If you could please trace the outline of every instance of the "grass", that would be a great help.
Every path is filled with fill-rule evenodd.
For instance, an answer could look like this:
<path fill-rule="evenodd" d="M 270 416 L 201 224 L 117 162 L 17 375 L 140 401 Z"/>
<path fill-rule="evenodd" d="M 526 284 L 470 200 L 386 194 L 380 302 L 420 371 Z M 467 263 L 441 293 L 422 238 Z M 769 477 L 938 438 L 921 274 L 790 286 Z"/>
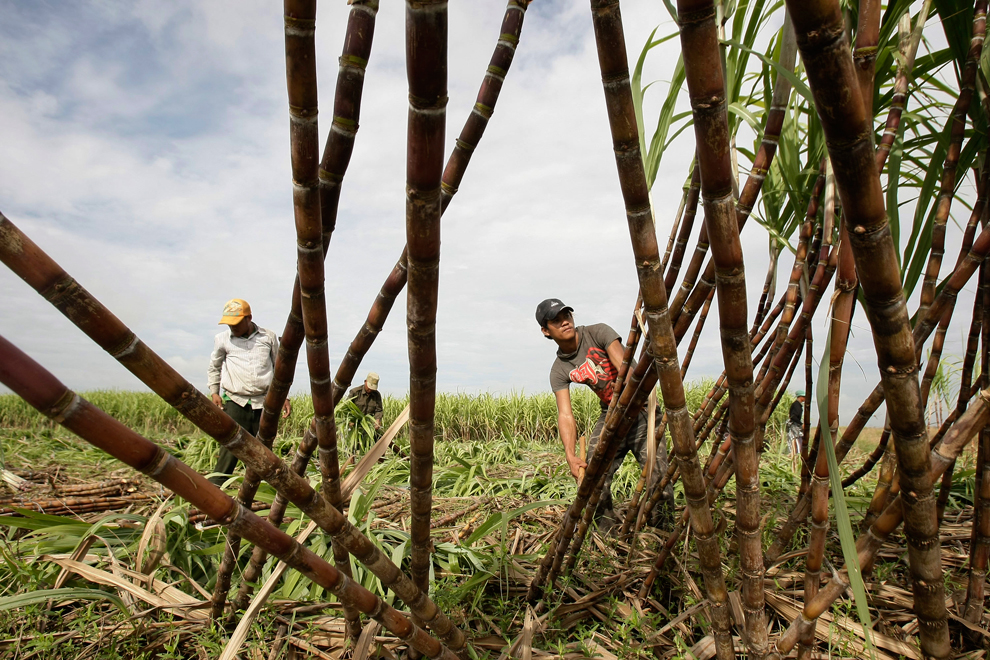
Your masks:
<path fill-rule="evenodd" d="M 557 436 L 555 407 L 550 394 L 444 395 L 438 396 L 434 481 L 435 519 L 479 502 L 479 509 L 434 533 L 434 599 L 457 620 L 480 635 L 511 642 L 522 626 L 524 580 L 542 554 L 544 534 L 553 529 L 575 492 Z M 0 657 L 179 658 L 218 655 L 227 633 L 131 602 L 122 610 L 113 600 L 117 592 L 72 575 L 61 585 L 77 595 L 0 612 Z M 658 650 L 649 635 L 699 599 L 683 568 L 694 570 L 694 556 L 680 548 L 657 583 L 656 599 L 641 612 L 632 608 L 620 589 L 602 587 L 599 580 L 621 573 L 630 557 L 620 557 L 607 545 L 587 544 L 576 571 L 555 594 L 549 608 L 573 604 L 574 596 L 598 593 L 587 609 L 553 617 L 538 637 L 540 648 L 566 653 L 592 653 L 599 643 L 620 657 L 653 657 Z M 0 598 L 52 588 L 61 569 L 43 556 L 72 553 L 87 536 L 99 539 L 88 549 L 87 563 L 109 570 L 137 565 L 137 547 L 154 504 L 143 510 L 87 516 L 86 521 L 35 514 L 20 518 L 0 517 Z M 6 468 L 54 471 L 53 480 L 92 481 L 129 470 L 32 411 L 14 396 L 0 397 L 0 443 Z M 401 433 L 387 459 L 374 467 L 350 502 L 349 517 L 364 533 L 400 564 L 408 556 L 408 438 Z M 217 445 L 149 393 L 102 391 L 83 395 L 120 420 L 161 443 L 199 471 L 208 472 L 216 459 Z M 162 513 L 167 553 L 154 575 L 199 599 L 199 588 L 211 592 L 224 537 L 220 529 L 198 530 L 188 524 L 189 505 L 173 501 Z M 327 635 L 326 611 L 297 614 L 301 605 L 333 601 L 332 595 L 288 572 L 242 650 L 242 658 L 266 657 L 278 630 L 289 623 L 296 637 L 314 639 Z M 772 423 L 760 469 L 767 521 L 764 539 L 770 541 L 775 523 L 788 515 L 799 481 L 777 439 L 789 401 L 784 401 Z M 738 580 L 738 560 L 733 548 L 734 487 L 731 482 L 718 508 L 727 527 L 722 537 L 729 584 Z M 274 451 L 289 457 L 311 412 L 308 398 L 296 397 L 293 414 L 276 440 Z M 663 655 L 681 654 L 706 633 L 698 616 L 664 635 Z M 612 482 L 617 505 L 626 503 L 639 476 L 639 467 L 630 455 Z M 590 392 L 577 390 L 573 398 L 580 431 L 587 434 L 598 416 L 598 401 Z M 952 509 L 972 502 L 972 465 L 966 463 L 953 489 Z M 871 474 L 846 492 L 853 512 L 866 510 L 874 478 Z M 662 539 L 647 531 L 633 562 L 645 571 L 652 549 Z M 374 576 L 355 561 L 353 578 L 391 601 Z M 868 440 L 854 448 L 843 469 L 856 469 L 872 446 Z M 403 409 L 405 399 L 385 398 L 385 425 Z M 710 383 L 698 383 L 688 389 L 689 408 L 699 405 Z M 289 506 L 287 531 L 294 534 L 304 523 L 300 510 Z M 316 533 L 309 539 L 312 550 L 329 557 L 327 539 Z M 894 579 L 905 570 L 895 561 L 877 568 Z M 263 483 L 257 499 L 271 503 L 275 493 Z M 500 652 L 478 646 L 478 657 L 498 658 Z M 799 557 L 781 566 L 783 570 L 803 570 Z M 308 476 L 317 485 L 320 476 L 312 466 Z M 802 531 L 792 547 L 801 547 L 805 537 Z M 275 569 L 269 561 L 261 580 Z M 682 505 L 684 496 L 678 485 L 675 495 Z M 243 546 L 241 561 L 246 561 L 250 548 Z M 838 558 L 832 538 L 830 556 Z"/>

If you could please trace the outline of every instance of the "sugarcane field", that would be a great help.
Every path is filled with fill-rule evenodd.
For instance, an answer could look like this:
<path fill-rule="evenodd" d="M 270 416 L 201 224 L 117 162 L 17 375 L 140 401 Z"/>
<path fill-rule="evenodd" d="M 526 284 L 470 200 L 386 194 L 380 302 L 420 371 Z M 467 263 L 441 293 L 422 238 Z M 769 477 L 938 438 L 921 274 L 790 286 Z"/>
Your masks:
<path fill-rule="evenodd" d="M 313 0 L 122 3 L 0 0 L 0 402 L 0 657 L 16 659 L 579 659 L 986 659 L 990 646 L 986 588 L 990 545 L 990 48 L 985 52 L 987 0 L 663 0 L 474 0 L 470 1 Z"/>

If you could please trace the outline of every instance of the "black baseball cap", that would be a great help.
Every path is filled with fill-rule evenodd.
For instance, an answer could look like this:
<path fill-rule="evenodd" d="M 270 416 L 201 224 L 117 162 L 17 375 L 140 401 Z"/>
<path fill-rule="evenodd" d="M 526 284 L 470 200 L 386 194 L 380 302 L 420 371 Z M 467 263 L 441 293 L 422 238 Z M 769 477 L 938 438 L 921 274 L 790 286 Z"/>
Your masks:
<path fill-rule="evenodd" d="M 536 319 L 540 326 L 544 327 L 548 321 L 553 320 L 557 315 L 563 311 L 574 311 L 572 307 L 565 305 L 561 300 L 554 298 L 550 298 L 541 302 L 536 309 Z"/>

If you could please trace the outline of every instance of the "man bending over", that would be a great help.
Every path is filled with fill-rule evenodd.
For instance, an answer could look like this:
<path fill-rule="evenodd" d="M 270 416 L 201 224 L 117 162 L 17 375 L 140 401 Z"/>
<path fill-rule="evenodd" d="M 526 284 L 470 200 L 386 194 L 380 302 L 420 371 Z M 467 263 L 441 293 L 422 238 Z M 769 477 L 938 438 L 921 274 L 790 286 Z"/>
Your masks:
<path fill-rule="evenodd" d="M 589 454 L 596 447 L 605 423 L 605 414 L 614 394 L 614 386 L 619 366 L 622 362 L 623 350 L 618 333 L 605 323 L 575 327 L 571 307 L 565 305 L 558 299 L 551 298 L 540 303 L 536 312 L 536 320 L 540 324 L 543 335 L 557 344 L 556 358 L 550 370 L 550 384 L 555 396 L 558 413 L 558 428 L 569 468 L 575 479 L 586 464 L 575 453 L 577 430 L 572 408 L 569 389 L 571 383 L 586 385 L 598 396 L 601 412 L 592 432 L 589 444 Z M 647 462 L 647 412 L 643 410 L 624 438 L 618 439 L 619 449 L 607 470 L 604 488 L 595 514 L 600 530 L 607 532 L 615 522 L 611 489 L 613 475 L 621 465 L 627 453 L 632 452 L 641 467 Z M 673 518 L 673 491 L 668 483 L 660 504 L 654 510 L 650 521 L 652 525 L 665 524 Z M 666 442 L 660 441 L 657 447 L 656 458 L 650 487 L 667 471 Z"/>

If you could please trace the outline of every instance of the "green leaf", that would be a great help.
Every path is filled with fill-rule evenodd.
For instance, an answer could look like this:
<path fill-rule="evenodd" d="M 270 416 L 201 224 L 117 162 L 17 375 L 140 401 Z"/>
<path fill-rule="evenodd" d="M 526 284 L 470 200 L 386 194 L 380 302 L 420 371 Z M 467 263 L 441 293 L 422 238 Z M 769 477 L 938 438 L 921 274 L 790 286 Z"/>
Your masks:
<path fill-rule="evenodd" d="M 97 589 L 81 588 L 61 588 L 36 591 L 0 598 L 0 611 L 44 603 L 50 600 L 107 600 L 119 608 L 128 617 L 130 613 L 121 599 L 115 594 Z"/>

